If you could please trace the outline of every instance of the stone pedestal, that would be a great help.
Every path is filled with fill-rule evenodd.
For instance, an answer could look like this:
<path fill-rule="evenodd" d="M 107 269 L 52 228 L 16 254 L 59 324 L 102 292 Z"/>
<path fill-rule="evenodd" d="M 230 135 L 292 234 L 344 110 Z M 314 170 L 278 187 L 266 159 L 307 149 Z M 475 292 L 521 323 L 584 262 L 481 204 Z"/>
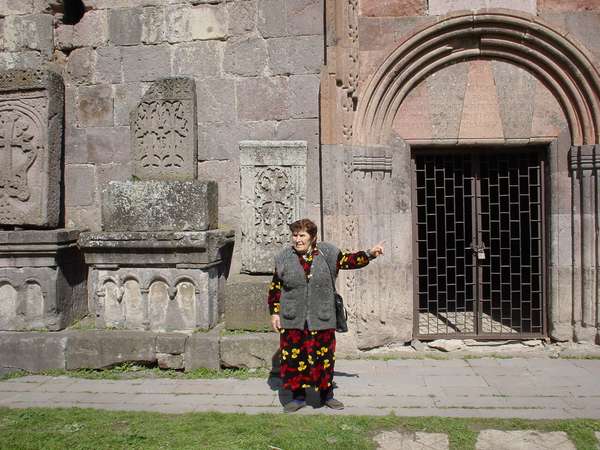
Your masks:
<path fill-rule="evenodd" d="M 160 331 L 183 331 L 188 332 L 200 329 L 204 330 L 212 328 L 218 320 L 219 279 L 222 274 L 222 262 L 233 245 L 233 231 L 209 230 L 192 232 L 113 232 L 83 233 L 79 244 L 85 255 L 86 263 L 90 265 L 88 300 L 89 309 L 95 315 L 97 328 L 109 328 Z"/>
<path fill-rule="evenodd" d="M 0 331 L 15 331 L 41 329 L 53 331 L 62 329 L 85 315 L 87 310 L 85 290 L 86 269 L 77 246 L 79 231 L 60 229 L 54 230 L 2 231 L 0 235 Z"/>

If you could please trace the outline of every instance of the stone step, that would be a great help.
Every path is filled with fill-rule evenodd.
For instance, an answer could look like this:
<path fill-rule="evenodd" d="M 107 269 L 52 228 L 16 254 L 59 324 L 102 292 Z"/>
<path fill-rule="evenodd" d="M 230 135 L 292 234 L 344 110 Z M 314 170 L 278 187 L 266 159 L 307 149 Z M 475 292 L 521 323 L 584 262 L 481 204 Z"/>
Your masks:
<path fill-rule="evenodd" d="M 576 450 L 575 446 L 569 439 L 565 432 L 542 432 L 535 430 L 502 431 L 496 430 L 482 430 L 479 434 L 476 443 L 476 450 L 518 450 L 522 449 L 533 450 L 545 450 L 549 449 L 556 450 Z"/>
<path fill-rule="evenodd" d="M 375 436 L 374 439 L 377 443 L 379 449 L 384 450 L 445 450 L 449 449 L 449 440 L 447 435 L 442 433 L 407 432 L 386 431 Z"/>
<path fill-rule="evenodd" d="M 62 369 L 71 370 L 87 368 L 98 369 L 112 366 L 127 362 L 156 363 L 163 368 L 193 370 L 199 368 L 239 367 L 244 368 L 272 368 L 273 362 L 278 360 L 277 356 L 279 337 L 276 333 L 223 333 L 223 326 L 219 326 L 207 332 L 187 333 L 161 333 L 146 331 L 114 330 L 72 330 L 57 332 L 0 332 L 0 370 L 22 370 L 36 372 L 52 369 Z"/>

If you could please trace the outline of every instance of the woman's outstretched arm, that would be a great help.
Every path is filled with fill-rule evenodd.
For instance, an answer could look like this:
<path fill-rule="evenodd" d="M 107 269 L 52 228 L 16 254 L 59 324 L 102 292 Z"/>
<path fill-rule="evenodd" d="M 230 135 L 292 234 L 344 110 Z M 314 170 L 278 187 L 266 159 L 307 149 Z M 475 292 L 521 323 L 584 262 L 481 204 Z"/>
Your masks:
<path fill-rule="evenodd" d="M 339 252 L 337 260 L 337 270 L 348 270 L 361 268 L 368 265 L 369 261 L 383 254 L 384 250 L 382 241 L 367 251 L 351 252 Z"/>

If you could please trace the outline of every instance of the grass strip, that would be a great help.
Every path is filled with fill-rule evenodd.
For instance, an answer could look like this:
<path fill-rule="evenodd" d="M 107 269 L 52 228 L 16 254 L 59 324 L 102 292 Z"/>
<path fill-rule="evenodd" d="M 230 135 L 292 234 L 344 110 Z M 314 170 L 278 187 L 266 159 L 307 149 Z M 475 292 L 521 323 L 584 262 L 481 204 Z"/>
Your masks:
<path fill-rule="evenodd" d="M 62 376 L 89 379 L 108 380 L 150 378 L 195 379 L 212 379 L 233 378 L 237 379 L 268 378 L 270 371 L 262 368 L 258 369 L 210 369 L 202 368 L 185 372 L 181 371 L 165 369 L 161 369 L 157 367 L 148 367 L 132 363 L 124 363 L 111 368 L 101 369 L 88 369 L 70 370 L 54 369 L 37 372 L 15 371 L 0 376 L 0 381 L 4 380 L 17 378 L 29 375 Z"/>
<path fill-rule="evenodd" d="M 514 430 L 565 431 L 578 449 L 592 449 L 597 445 L 594 432 L 600 431 L 600 420 L 553 420 L 539 421 L 515 419 L 466 419 L 434 417 L 398 417 L 391 415 L 382 417 L 321 415 L 280 415 L 266 414 L 254 415 L 213 413 L 167 414 L 136 412 L 117 412 L 86 409 L 29 409 L 17 410 L 0 408 L 0 449 L 186 449 L 268 449 L 297 450 L 326 448 L 331 449 L 376 449 L 373 437 L 382 430 L 392 430 L 414 432 L 419 431 L 448 434 L 451 450 L 474 449 L 478 431 L 485 429 Z"/>

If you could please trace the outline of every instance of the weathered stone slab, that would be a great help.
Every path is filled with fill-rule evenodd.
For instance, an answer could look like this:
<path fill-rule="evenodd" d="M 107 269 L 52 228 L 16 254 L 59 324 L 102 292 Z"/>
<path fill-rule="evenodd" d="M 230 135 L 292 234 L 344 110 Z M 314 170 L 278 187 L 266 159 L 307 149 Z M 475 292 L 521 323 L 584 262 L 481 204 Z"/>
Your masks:
<path fill-rule="evenodd" d="M 181 78 L 169 78 L 154 82 L 150 88 L 144 95 L 136 110 L 131 112 L 131 144 L 134 160 L 133 175 L 142 180 L 192 180 L 196 178 L 197 170 L 197 145 L 196 98 L 195 83 L 193 79 Z"/>
<path fill-rule="evenodd" d="M 226 367 L 251 368 L 266 368 L 270 369 L 278 362 L 279 335 L 275 333 L 250 333 L 245 335 L 240 335 L 222 336 L 220 348 L 221 358 L 221 366 Z"/>
<path fill-rule="evenodd" d="M 157 353 L 157 361 L 159 368 L 164 369 L 170 369 L 179 370 L 184 368 L 184 354 L 171 354 Z"/>
<path fill-rule="evenodd" d="M 270 277 L 262 277 L 238 276 L 228 278 L 224 289 L 225 317 L 225 327 L 229 330 L 244 330 L 259 331 L 271 329 L 269 312 L 267 304 L 267 294 L 271 279 Z"/>
<path fill-rule="evenodd" d="M 548 449 L 561 450 L 575 450 L 575 445 L 569 440 L 568 435 L 564 432 L 541 432 L 533 430 L 508 431 L 490 430 L 483 430 L 479 432 L 476 444 L 476 450 L 515 450 L 519 449 L 538 450 Z"/>
<path fill-rule="evenodd" d="M 600 10 L 600 4 L 595 0 L 573 0 L 569 1 L 559 0 L 537 0 L 539 12 L 556 12 L 579 11 L 596 11 Z"/>
<path fill-rule="evenodd" d="M 493 74 L 499 101 L 499 106 L 503 127 L 504 137 L 508 139 L 519 138 L 528 138 L 532 135 L 531 130 L 533 118 L 534 103 L 536 90 L 536 86 L 539 82 L 527 71 L 512 64 L 499 61 L 493 61 L 492 66 Z"/>
<path fill-rule="evenodd" d="M 226 257 L 233 244 L 234 234 L 233 230 L 211 230 L 203 232 L 91 232 L 82 233 L 79 242 L 79 247 L 84 251 L 86 263 L 113 267 L 120 266 L 140 266 L 140 261 L 144 261 L 144 267 L 171 267 L 204 267 L 214 265 Z"/>
<path fill-rule="evenodd" d="M 39 70 L 11 70 L 0 73 L 0 174 L 5 181 L 0 189 L 0 225 L 54 227 L 58 226 L 60 207 L 60 187 L 61 177 L 60 168 L 63 126 L 64 85 L 60 76 L 53 71 Z"/>
<path fill-rule="evenodd" d="M 51 369 L 65 369 L 65 351 L 67 340 L 66 334 L 61 333 L 57 334 L 45 333 L 22 333 L 0 332 L 0 369 L 18 369 L 27 371 L 36 372 Z"/>
<path fill-rule="evenodd" d="M 427 0 L 362 0 L 359 2 L 360 8 L 360 14 L 363 16 L 383 17 L 392 16 L 414 16 L 423 15 L 427 8 Z"/>
<path fill-rule="evenodd" d="M 433 433 L 417 432 L 413 433 L 409 432 L 386 431 L 379 434 L 373 438 L 378 445 L 378 449 L 385 450 L 420 450 L 431 449 L 442 450 L 449 449 L 449 439 L 447 434 L 439 433 Z"/>
<path fill-rule="evenodd" d="M 218 187 L 216 182 L 210 181 L 167 181 L 119 182 L 113 181 L 102 191 L 102 215 L 103 229 L 110 231 L 201 231 L 218 228 Z"/>
<path fill-rule="evenodd" d="M 490 61 L 471 61 L 469 64 L 467 87 L 462 113 L 459 136 L 460 139 L 504 139 L 502 119 L 501 121 L 499 102 Z"/>
<path fill-rule="evenodd" d="M 56 331 L 64 328 L 87 313 L 87 302 L 83 299 L 87 272 L 82 256 L 76 245 L 79 232 L 72 230 L 32 231 L 0 231 L 0 299 L 0 330 L 17 331 L 39 329 Z"/>
<path fill-rule="evenodd" d="M 453 11 L 470 10 L 475 10 L 489 8 L 501 8 L 522 11 L 532 14 L 537 14 L 537 0 L 429 0 L 429 15 L 444 15 Z"/>
<path fill-rule="evenodd" d="M 271 273 L 273 269 L 273 257 L 290 238 L 288 225 L 305 215 L 307 141 L 241 141 L 240 146 L 241 199 L 241 228 L 242 232 L 241 243 L 242 272 L 251 273 Z"/>
<path fill-rule="evenodd" d="M 93 368 L 97 369 L 111 366 L 125 362 L 156 362 L 155 343 L 156 337 L 154 333 L 129 331 L 112 331 L 93 331 L 82 333 L 74 333 L 70 335 L 65 354 L 66 358 L 66 370 L 74 370 L 84 368 Z"/>
<path fill-rule="evenodd" d="M 185 352 L 185 347 L 188 336 L 187 334 L 173 333 L 162 333 L 157 336 L 156 347 L 157 353 L 172 354 L 181 354 Z"/>
<path fill-rule="evenodd" d="M 185 370 L 188 371 L 203 368 L 220 369 L 219 344 L 219 336 L 214 331 L 207 333 L 195 333 L 191 335 L 186 342 L 185 357 Z"/>

